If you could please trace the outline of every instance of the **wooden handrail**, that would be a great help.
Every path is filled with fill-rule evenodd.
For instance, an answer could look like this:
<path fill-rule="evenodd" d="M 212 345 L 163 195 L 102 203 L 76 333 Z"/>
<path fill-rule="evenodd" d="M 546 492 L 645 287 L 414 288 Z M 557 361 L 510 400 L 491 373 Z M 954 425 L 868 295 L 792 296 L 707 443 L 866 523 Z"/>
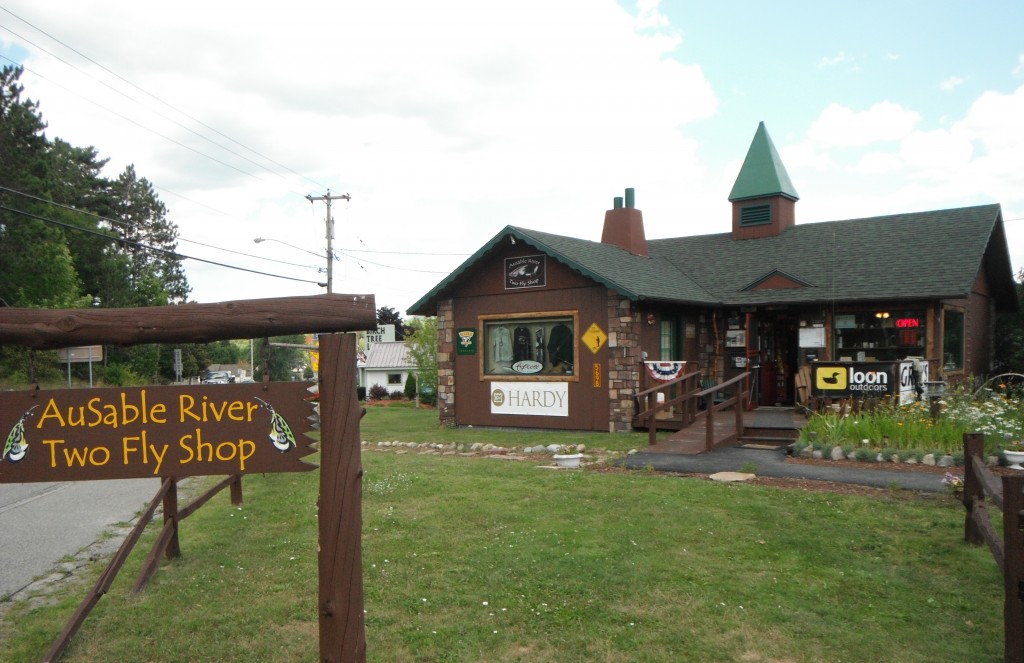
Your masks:
<path fill-rule="evenodd" d="M 699 380 L 700 372 L 695 371 L 637 393 L 636 397 L 638 406 L 645 408 L 636 414 L 636 419 L 647 426 L 650 445 L 654 445 L 657 440 L 657 414 L 678 406 L 684 426 L 693 423 L 697 419 L 698 402 L 702 397 L 706 403 L 706 428 L 705 447 L 708 452 L 718 445 L 714 439 L 714 412 L 735 406 L 736 434 L 730 440 L 740 435 L 743 429 L 743 414 L 748 398 L 749 372 L 742 373 L 720 384 L 716 384 L 705 389 L 687 388 L 687 383 Z M 735 385 L 734 394 L 719 403 L 714 403 L 714 394 Z M 655 402 L 659 393 L 667 393 L 674 387 L 679 387 L 679 393 L 673 398 L 666 398 L 661 402 Z"/>
<path fill-rule="evenodd" d="M 657 413 L 666 411 L 678 405 L 684 425 L 691 423 L 696 416 L 696 390 L 686 387 L 687 383 L 697 381 L 700 375 L 699 371 L 694 371 L 640 392 L 636 394 L 637 404 L 646 408 L 636 414 L 636 418 L 648 428 L 649 445 L 655 444 L 657 432 Z M 675 398 L 666 398 L 661 402 L 657 402 L 657 394 L 662 393 L 668 394 L 671 389 L 678 386 L 680 391 Z"/>

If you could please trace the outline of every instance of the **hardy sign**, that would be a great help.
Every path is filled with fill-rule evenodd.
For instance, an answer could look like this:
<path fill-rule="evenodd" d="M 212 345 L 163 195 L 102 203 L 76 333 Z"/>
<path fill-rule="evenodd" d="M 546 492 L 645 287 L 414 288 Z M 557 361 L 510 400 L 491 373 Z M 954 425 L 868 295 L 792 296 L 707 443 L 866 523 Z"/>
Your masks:
<path fill-rule="evenodd" d="M 568 416 L 568 388 L 566 382 L 491 382 L 490 386 L 491 392 L 491 414 L 553 416 Z"/>
<path fill-rule="evenodd" d="M 0 440 L 3 444 L 0 460 L 0 483 L 73 481 L 80 480 L 232 474 L 312 470 L 316 467 L 300 460 L 314 451 L 303 434 L 312 429 L 308 417 L 312 412 L 303 382 L 276 383 L 161 387 L 52 390 L 0 393 Z"/>

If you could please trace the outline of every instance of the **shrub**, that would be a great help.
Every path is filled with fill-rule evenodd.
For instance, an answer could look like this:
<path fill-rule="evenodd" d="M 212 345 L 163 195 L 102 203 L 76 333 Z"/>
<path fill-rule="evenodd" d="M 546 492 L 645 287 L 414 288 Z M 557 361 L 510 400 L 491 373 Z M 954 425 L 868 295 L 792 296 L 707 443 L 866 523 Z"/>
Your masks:
<path fill-rule="evenodd" d="M 357 400 L 361 401 L 365 401 L 367 394 L 367 390 L 365 386 L 357 386 Z"/>
<path fill-rule="evenodd" d="M 411 400 L 415 399 L 417 390 L 417 384 L 415 374 L 410 371 L 404 385 L 404 397 Z"/>
<path fill-rule="evenodd" d="M 855 454 L 856 461 L 869 462 L 877 460 L 877 453 L 871 449 L 865 448 L 858 448 Z"/>
<path fill-rule="evenodd" d="M 388 392 L 386 387 L 378 384 L 375 384 L 370 387 L 368 395 L 370 400 L 385 400 L 388 396 Z"/>
<path fill-rule="evenodd" d="M 393 390 L 389 395 L 389 399 L 393 401 L 402 401 L 405 397 L 405 392 L 402 390 Z"/>

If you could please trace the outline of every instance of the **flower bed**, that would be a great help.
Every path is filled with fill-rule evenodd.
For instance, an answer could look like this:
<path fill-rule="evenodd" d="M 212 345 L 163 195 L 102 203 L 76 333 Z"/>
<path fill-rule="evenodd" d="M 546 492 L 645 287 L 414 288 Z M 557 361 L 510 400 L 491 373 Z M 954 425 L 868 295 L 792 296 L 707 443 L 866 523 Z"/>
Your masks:
<path fill-rule="evenodd" d="M 812 415 L 801 432 L 800 442 L 827 450 L 827 457 L 835 446 L 857 455 L 856 460 L 870 461 L 881 455 L 884 461 L 895 455 L 921 463 L 929 453 L 937 457 L 952 456 L 962 464 L 963 434 L 975 432 L 985 434 L 987 455 L 999 458 L 1010 443 L 1024 438 L 1024 400 L 1019 393 L 1009 393 L 1003 385 L 995 385 L 973 392 L 969 385 L 955 387 L 941 400 L 938 418 L 932 418 L 928 403 L 919 401 L 903 406 L 893 399 L 884 399 L 874 406 L 855 415 L 841 416 L 833 411 Z"/>

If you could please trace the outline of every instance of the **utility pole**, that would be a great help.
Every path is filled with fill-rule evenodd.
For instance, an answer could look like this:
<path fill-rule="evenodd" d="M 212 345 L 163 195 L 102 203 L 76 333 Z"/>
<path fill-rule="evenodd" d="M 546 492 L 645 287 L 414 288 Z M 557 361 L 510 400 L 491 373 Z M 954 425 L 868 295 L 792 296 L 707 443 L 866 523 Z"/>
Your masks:
<path fill-rule="evenodd" d="M 321 196 L 305 195 L 312 205 L 313 201 L 321 200 L 326 203 L 326 231 L 327 253 L 327 293 L 333 293 L 333 267 L 334 255 L 332 245 L 334 234 L 334 223 L 331 211 L 332 201 L 342 199 L 350 202 L 351 198 L 349 194 L 336 195 L 332 196 L 329 189 L 326 194 Z"/>

